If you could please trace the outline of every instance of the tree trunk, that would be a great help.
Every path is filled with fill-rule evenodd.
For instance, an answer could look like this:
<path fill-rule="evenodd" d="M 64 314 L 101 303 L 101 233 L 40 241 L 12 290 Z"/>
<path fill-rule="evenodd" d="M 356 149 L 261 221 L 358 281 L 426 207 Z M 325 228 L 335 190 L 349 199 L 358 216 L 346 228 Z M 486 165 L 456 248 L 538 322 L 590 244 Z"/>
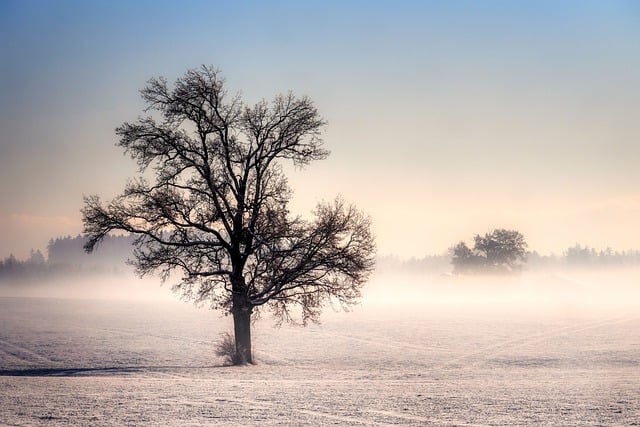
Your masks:
<path fill-rule="evenodd" d="M 252 307 L 245 305 L 236 305 L 234 301 L 234 306 L 232 310 L 234 322 L 234 329 L 236 352 L 234 363 L 237 365 L 252 364 L 253 362 L 251 344 L 251 317 Z"/>

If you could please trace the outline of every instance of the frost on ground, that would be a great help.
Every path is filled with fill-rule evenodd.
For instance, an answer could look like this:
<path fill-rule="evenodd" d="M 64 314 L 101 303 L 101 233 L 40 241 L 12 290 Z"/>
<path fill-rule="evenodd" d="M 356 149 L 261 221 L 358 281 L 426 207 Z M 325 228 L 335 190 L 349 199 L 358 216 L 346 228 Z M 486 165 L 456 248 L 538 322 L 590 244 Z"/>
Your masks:
<path fill-rule="evenodd" d="M 21 298 L 0 298 L 0 425 L 418 425 L 640 425 L 640 316 L 633 312 L 577 315 L 559 311 L 525 315 L 503 312 L 470 313 L 464 310 L 409 310 L 390 313 L 383 308 L 358 307 L 353 313 L 327 313 L 321 326 L 273 328 L 265 317 L 255 325 L 254 340 L 258 365 L 249 367 L 225 367 L 214 353 L 214 344 L 230 327 L 229 319 L 207 310 L 196 310 L 185 304 Z"/>

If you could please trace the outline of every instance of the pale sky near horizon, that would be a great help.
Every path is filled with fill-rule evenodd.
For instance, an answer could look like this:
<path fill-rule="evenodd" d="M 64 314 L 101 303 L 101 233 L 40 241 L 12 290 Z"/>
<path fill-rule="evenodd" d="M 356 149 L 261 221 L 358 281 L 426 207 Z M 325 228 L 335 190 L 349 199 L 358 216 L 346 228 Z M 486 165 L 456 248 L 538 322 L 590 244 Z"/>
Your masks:
<path fill-rule="evenodd" d="M 232 92 L 241 91 L 246 101 L 253 102 L 287 91 L 310 96 L 329 123 L 324 136 L 330 158 L 290 174 L 294 211 L 305 215 L 317 201 L 340 194 L 372 216 L 380 254 L 395 254 L 404 257 L 441 253 L 458 241 L 497 227 L 521 230 L 533 251 L 561 253 L 577 242 L 598 248 L 639 249 L 640 241 L 640 3 L 633 1 L 305 1 L 94 1 L 0 0 L 0 256 L 26 256 L 30 248 L 44 249 L 50 237 L 81 233 L 82 195 L 98 194 L 107 199 L 117 194 L 136 168 L 116 145 L 115 127 L 143 113 L 138 91 L 150 77 L 162 75 L 171 81 L 188 69 L 209 63 L 221 69 Z"/>

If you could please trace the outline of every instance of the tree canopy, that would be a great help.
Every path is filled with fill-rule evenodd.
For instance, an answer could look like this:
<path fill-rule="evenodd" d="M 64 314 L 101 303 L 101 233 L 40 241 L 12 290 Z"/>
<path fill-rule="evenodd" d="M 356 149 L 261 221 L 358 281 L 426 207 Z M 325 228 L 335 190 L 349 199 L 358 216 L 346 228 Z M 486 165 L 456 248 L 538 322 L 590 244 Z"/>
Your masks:
<path fill-rule="evenodd" d="M 474 236 L 474 247 L 470 248 L 462 241 L 455 245 L 452 250 L 452 263 L 454 267 L 454 272 L 459 273 L 479 272 L 502 273 L 519 271 L 526 260 L 527 244 L 522 234 L 514 230 L 496 229 L 482 236 L 478 235 Z"/>
<path fill-rule="evenodd" d="M 104 204 L 96 195 L 86 197 L 83 210 L 84 232 L 88 239 L 85 249 L 90 252 L 112 231 L 123 231 L 136 235 L 133 264 L 141 275 L 159 271 L 163 279 L 178 277 L 174 289 L 187 298 L 230 312 L 234 317 L 236 346 L 241 362 L 251 362 L 250 317 L 256 309 L 267 307 L 282 320 L 317 321 L 322 304 L 332 299 L 347 306 L 357 301 L 362 287 L 373 268 L 375 247 L 369 217 L 339 198 L 317 205 L 312 221 L 290 214 L 288 205 L 292 192 L 283 173 L 282 164 L 287 161 L 301 167 L 328 156 L 320 135 L 326 123 L 310 99 L 289 94 L 277 96 L 270 102 L 262 101 L 252 106 L 245 104 L 239 95 L 229 96 L 219 70 L 203 66 L 188 71 L 170 87 L 165 78 L 152 78 L 141 92 L 149 115 L 117 127 L 118 145 L 138 163 L 140 174 L 129 182 L 121 195 Z"/>

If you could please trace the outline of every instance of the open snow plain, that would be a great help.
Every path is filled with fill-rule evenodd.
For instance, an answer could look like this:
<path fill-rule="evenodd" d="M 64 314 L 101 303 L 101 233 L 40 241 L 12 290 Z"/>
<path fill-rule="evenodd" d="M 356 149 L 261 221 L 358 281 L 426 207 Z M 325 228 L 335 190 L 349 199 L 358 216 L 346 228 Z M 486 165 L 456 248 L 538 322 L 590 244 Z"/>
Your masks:
<path fill-rule="evenodd" d="M 603 310 L 558 304 L 530 306 L 526 310 L 504 301 L 491 309 L 449 302 L 429 305 L 389 300 L 378 294 L 349 313 L 327 311 L 320 326 L 274 328 L 267 315 L 254 325 L 254 344 L 257 366 L 225 367 L 212 350 L 221 333 L 231 330 L 230 318 L 177 301 L 122 301 L 40 298 L 0 298 L 0 425 L 159 425 L 297 425 L 560 425 L 565 426 L 640 425 L 640 313 L 634 303 L 623 309 Z"/>

